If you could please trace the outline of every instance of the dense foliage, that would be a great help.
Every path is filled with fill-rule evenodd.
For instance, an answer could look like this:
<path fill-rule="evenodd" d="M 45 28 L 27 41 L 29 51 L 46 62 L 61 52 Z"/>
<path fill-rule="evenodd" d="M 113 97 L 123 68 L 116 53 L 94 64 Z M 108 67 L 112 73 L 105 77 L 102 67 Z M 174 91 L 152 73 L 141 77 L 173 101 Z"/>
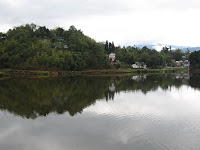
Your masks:
<path fill-rule="evenodd" d="M 1 40 L 0 45 L 0 68 L 10 68 L 33 69 L 49 69 L 72 70 L 80 70 L 88 68 L 96 69 L 108 67 L 109 63 L 108 59 L 104 52 L 104 44 L 98 43 L 94 40 L 86 36 L 79 30 L 78 30 L 73 26 L 70 27 L 68 31 L 61 28 L 50 30 L 44 26 L 45 27 L 39 27 L 33 24 L 28 24 L 24 26 L 15 27 L 14 29 L 11 29 L 5 34 L 0 33 Z"/>
<path fill-rule="evenodd" d="M 200 69 L 200 51 L 194 51 L 196 52 L 192 52 L 189 59 L 191 68 L 196 69 Z"/>
<path fill-rule="evenodd" d="M 113 48 L 112 49 L 112 44 L 108 44 L 111 46 L 110 50 L 108 47 L 108 52 L 114 52 L 116 53 L 116 57 L 119 61 L 124 63 L 125 64 L 130 65 L 136 62 L 144 62 L 148 67 L 149 68 L 162 68 L 166 66 L 173 66 L 176 64 L 173 64 L 172 60 L 176 61 L 181 60 L 182 60 L 182 56 L 186 55 L 179 49 L 173 51 L 166 47 L 165 47 L 159 52 L 154 49 L 155 50 L 150 49 L 145 46 L 141 49 L 137 47 L 133 46 L 123 47 L 118 46 L 118 47 Z"/>
<path fill-rule="evenodd" d="M 181 60 L 183 55 L 186 55 L 182 51 L 178 49 L 173 52 L 170 48 L 164 47 L 161 52 L 144 47 L 141 49 L 134 46 L 120 47 L 121 46 L 116 47 L 113 42 L 99 43 L 89 37 L 84 35 L 81 30 L 77 30 L 73 25 L 67 31 L 59 27 L 55 29 L 49 29 L 44 26 L 38 26 L 34 24 L 27 24 L 10 29 L 7 33 L 0 33 L 0 68 L 30 69 L 60 70 L 75 70 L 92 69 L 96 69 L 109 68 L 111 64 L 117 68 L 124 67 L 130 67 L 133 63 L 138 62 L 142 62 L 146 64 L 150 68 L 162 68 L 167 65 L 168 66 L 173 66 L 172 60 Z M 108 55 L 112 52 L 116 54 L 116 59 L 114 63 L 110 63 L 112 61 L 108 59 Z"/>

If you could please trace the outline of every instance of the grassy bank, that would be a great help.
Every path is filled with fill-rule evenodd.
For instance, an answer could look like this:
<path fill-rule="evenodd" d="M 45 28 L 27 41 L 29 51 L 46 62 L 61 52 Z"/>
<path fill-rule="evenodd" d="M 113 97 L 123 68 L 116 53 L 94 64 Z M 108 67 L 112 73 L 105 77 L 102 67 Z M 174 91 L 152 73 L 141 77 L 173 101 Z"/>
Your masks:
<path fill-rule="evenodd" d="M 109 76 L 118 75 L 136 74 L 140 74 L 157 73 L 171 73 L 180 72 L 184 72 L 188 71 L 188 69 L 182 68 L 176 68 L 174 69 L 113 69 L 97 70 L 93 70 L 75 71 L 50 71 L 32 70 L 23 70 L 5 69 L 0 69 L 0 77 L 16 78 L 21 77 L 39 78 L 58 77 L 71 76 L 90 75 L 111 75 Z"/>
<path fill-rule="evenodd" d="M 178 68 L 174 69 L 116 69 L 100 70 L 91 70 L 76 72 L 80 74 L 84 74 L 88 75 L 92 74 L 96 75 L 95 74 L 99 75 L 98 74 L 123 74 L 132 73 L 136 74 L 134 73 L 140 73 L 138 74 L 143 73 L 168 73 L 183 72 L 188 71 L 188 69 L 182 68 Z"/>

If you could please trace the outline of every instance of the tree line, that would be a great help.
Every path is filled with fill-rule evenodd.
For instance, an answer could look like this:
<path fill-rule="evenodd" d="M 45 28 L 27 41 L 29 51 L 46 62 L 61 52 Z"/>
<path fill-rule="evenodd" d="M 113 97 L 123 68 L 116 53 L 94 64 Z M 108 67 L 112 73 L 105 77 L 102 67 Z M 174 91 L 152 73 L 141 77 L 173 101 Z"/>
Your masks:
<path fill-rule="evenodd" d="M 99 43 L 89 37 L 84 35 L 81 30 L 77 30 L 74 26 L 70 26 L 69 30 L 65 30 L 62 28 L 58 28 L 50 30 L 44 26 L 38 26 L 34 24 L 29 24 L 25 25 L 22 25 L 9 30 L 6 34 L 0 33 L 1 40 L 0 43 L 0 68 L 9 68 L 32 69 L 48 69 L 71 70 L 79 70 L 91 68 L 94 69 L 107 68 L 109 65 L 109 61 L 106 56 L 103 43 Z"/>
<path fill-rule="evenodd" d="M 191 68 L 194 69 L 200 69 L 200 50 L 198 51 L 192 52 L 189 59 Z"/>
<path fill-rule="evenodd" d="M 159 53 L 158 51 L 154 49 L 152 50 L 145 46 L 143 48 L 139 48 L 135 46 L 131 46 L 123 47 L 119 46 L 112 48 L 112 45 L 110 49 L 108 47 L 108 49 L 107 53 L 114 52 L 112 53 L 116 53 L 116 58 L 121 62 L 123 62 L 123 64 L 120 64 L 123 66 L 124 64 L 129 66 L 135 63 L 136 62 L 143 62 L 149 67 L 147 68 L 152 68 L 156 69 L 165 67 L 166 65 L 170 67 L 174 67 L 175 65 L 172 60 L 177 61 L 182 60 L 182 56 L 188 56 L 184 59 L 187 59 L 189 55 L 189 51 L 185 52 L 185 53 L 180 50 L 181 49 L 172 50 L 167 47 L 163 47 L 163 48 Z"/>
<path fill-rule="evenodd" d="M 171 48 L 164 47 L 160 52 L 150 49 L 145 46 L 143 48 L 139 48 L 135 46 L 125 46 L 123 47 L 114 45 L 114 42 L 97 42 L 93 39 L 83 34 L 82 30 L 79 30 L 72 26 L 67 30 L 59 27 L 55 29 L 49 29 L 44 26 L 38 26 L 34 24 L 28 24 L 19 26 L 9 30 L 5 33 L 0 32 L 0 68 L 30 69 L 58 70 L 75 70 L 92 69 L 96 69 L 111 68 L 111 60 L 109 60 L 108 56 L 111 52 L 116 54 L 115 67 L 130 67 L 133 63 L 138 62 L 143 62 L 147 64 L 148 68 L 162 68 L 166 66 L 174 66 L 171 60 L 181 60 L 183 56 L 188 56 L 189 52 L 184 53 L 179 49 L 175 50 L 171 50 Z"/>

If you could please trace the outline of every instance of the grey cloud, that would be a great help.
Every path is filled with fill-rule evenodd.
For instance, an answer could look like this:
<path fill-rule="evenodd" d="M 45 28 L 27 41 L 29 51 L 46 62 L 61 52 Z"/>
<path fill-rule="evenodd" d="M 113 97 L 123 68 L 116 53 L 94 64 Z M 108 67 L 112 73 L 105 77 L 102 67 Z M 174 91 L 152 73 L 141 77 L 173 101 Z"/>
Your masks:
<path fill-rule="evenodd" d="M 56 21 L 57 20 L 61 19 L 65 21 L 78 19 L 87 18 L 91 16 L 106 15 L 110 15 L 114 13 L 118 13 L 123 11 L 127 11 L 126 6 L 121 5 L 121 4 L 114 0 L 108 1 L 103 0 L 99 1 L 89 0 L 55 0 L 38 0 L 30 1 L 20 0 L 16 3 L 15 1 L 14 5 L 12 0 L 7 0 L 9 1 L 0 1 L 0 16 L 1 22 L 12 24 L 26 23 L 35 22 L 41 22 L 52 23 Z"/>

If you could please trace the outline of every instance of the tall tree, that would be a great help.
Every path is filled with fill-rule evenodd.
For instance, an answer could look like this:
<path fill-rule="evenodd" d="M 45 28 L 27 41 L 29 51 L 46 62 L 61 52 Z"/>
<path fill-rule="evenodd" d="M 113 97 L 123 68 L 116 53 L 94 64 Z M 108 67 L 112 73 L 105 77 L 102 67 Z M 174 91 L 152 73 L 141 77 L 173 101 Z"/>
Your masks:
<path fill-rule="evenodd" d="M 192 52 L 190 55 L 189 59 L 190 63 L 190 67 L 194 69 L 200 69 L 200 50 L 198 51 Z"/>

